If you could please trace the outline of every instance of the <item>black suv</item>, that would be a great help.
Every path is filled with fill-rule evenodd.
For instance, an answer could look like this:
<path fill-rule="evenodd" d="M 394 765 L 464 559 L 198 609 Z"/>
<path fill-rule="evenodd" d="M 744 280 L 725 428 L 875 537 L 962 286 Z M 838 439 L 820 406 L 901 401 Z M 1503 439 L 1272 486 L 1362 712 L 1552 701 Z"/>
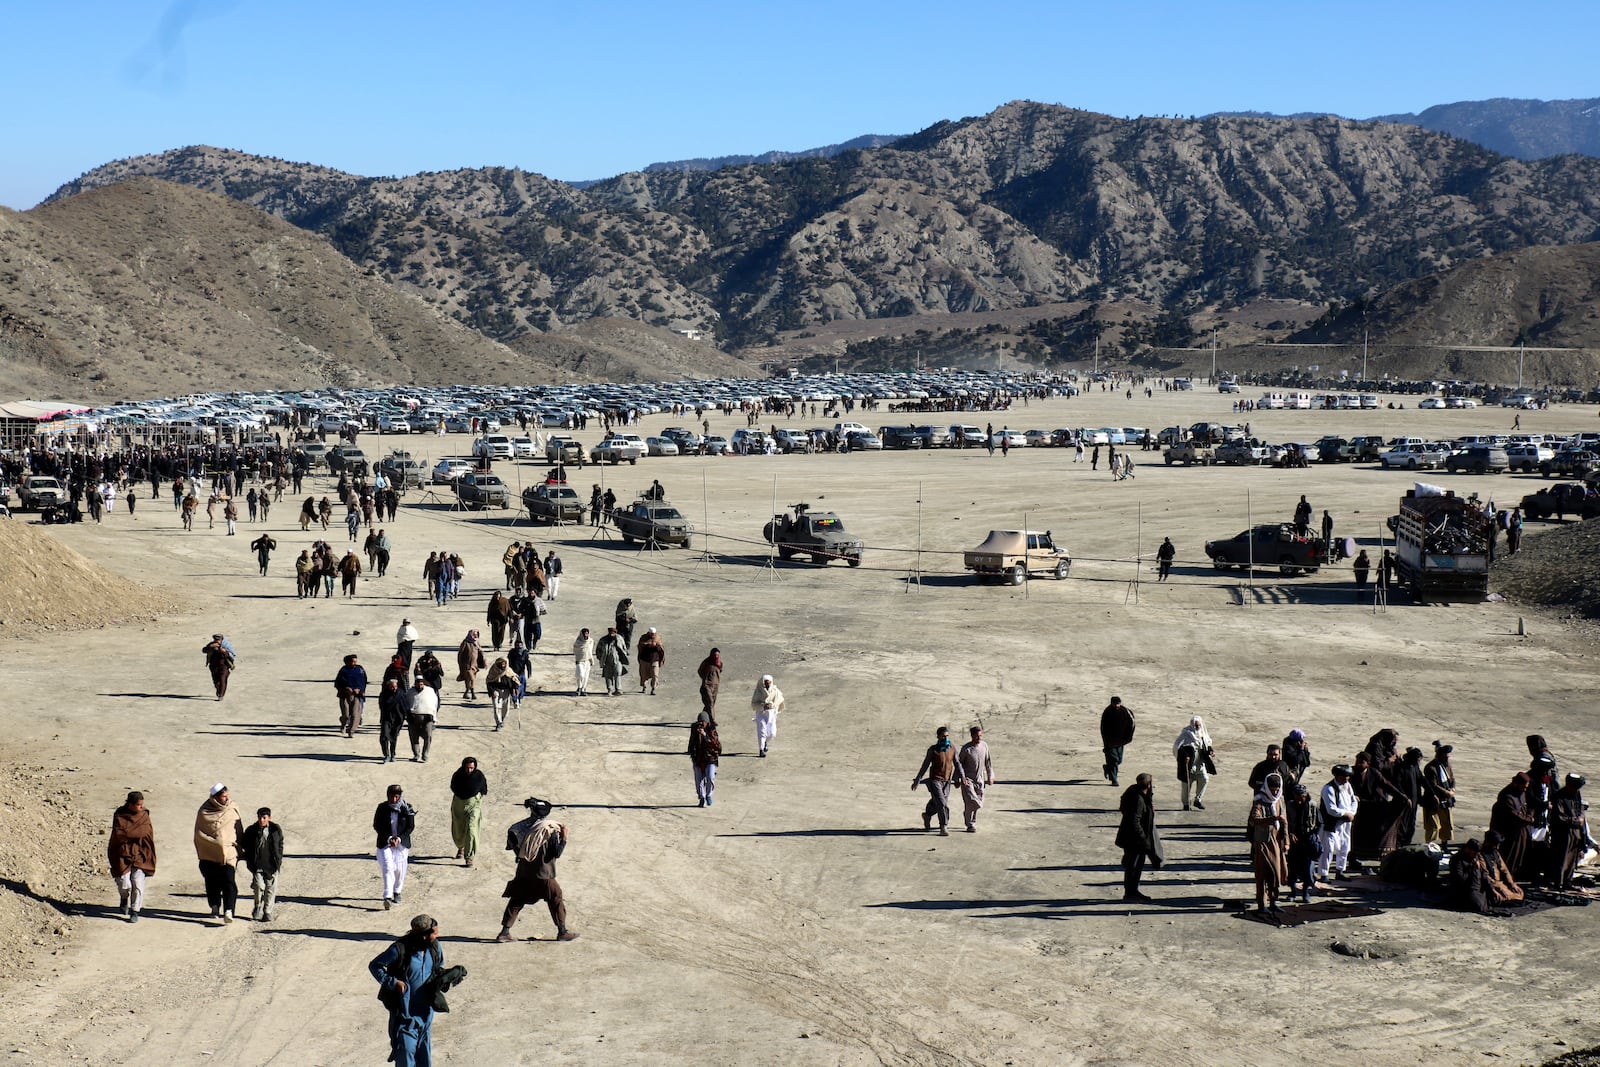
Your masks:
<path fill-rule="evenodd" d="M 1445 466 L 1451 472 L 1460 471 L 1471 473 L 1498 473 L 1507 471 L 1511 463 L 1505 448 L 1501 446 L 1483 445 L 1473 445 L 1448 455 Z"/>

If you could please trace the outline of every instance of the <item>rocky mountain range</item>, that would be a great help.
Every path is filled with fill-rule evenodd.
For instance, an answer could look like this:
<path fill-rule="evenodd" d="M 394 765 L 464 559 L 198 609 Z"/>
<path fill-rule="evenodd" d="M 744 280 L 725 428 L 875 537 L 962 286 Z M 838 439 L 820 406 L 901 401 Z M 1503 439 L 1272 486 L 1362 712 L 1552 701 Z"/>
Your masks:
<path fill-rule="evenodd" d="M 1458 102 L 1430 107 L 1421 113 L 1381 116 L 1373 120 L 1412 124 L 1474 142 L 1499 153 L 1521 159 L 1541 159 L 1564 154 L 1600 155 L 1600 98 L 1552 101 L 1499 98 L 1487 100 Z"/>
<path fill-rule="evenodd" d="M 664 373 L 739 373 L 738 361 L 671 333 L 625 320 L 598 320 L 558 335 L 541 335 L 515 350 L 451 319 L 439 309 L 350 261 L 322 237 L 217 194 L 147 178 L 135 178 L 21 213 L 0 209 L 0 394 L 92 398 L 163 395 L 213 389 L 456 381 L 533 382 L 580 379 L 653 379 Z"/>
<path fill-rule="evenodd" d="M 63 210 L 84 192 L 142 177 L 191 186 L 232 199 L 319 236 L 369 276 L 528 359 L 584 324 L 639 324 L 660 340 L 698 331 L 721 348 L 754 354 L 855 322 L 876 338 L 904 335 L 910 322 L 934 336 L 946 316 L 1012 322 L 995 346 L 1021 345 L 1015 322 L 1037 310 L 1029 356 L 1045 360 L 1082 358 L 1098 336 L 1131 351 L 1150 343 L 1182 343 L 1192 329 L 1241 319 L 1241 308 L 1297 306 L 1311 320 L 1331 303 L 1372 299 L 1395 287 L 1493 254 L 1600 239 L 1600 161 L 1575 155 L 1527 162 L 1412 125 L 1330 118 L 1123 119 L 1055 106 L 1015 101 L 987 115 L 940 123 L 881 147 L 711 170 L 664 169 L 623 175 L 580 188 L 519 170 L 490 168 L 377 179 L 214 148 L 190 148 L 109 163 L 66 185 L 32 216 Z"/>

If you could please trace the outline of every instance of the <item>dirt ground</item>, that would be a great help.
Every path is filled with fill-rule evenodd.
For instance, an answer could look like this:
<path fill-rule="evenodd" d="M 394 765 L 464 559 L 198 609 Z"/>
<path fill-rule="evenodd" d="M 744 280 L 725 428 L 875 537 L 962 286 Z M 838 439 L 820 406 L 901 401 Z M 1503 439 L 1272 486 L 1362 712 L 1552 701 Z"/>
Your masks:
<path fill-rule="evenodd" d="M 577 526 L 553 530 L 406 498 L 388 578 L 363 577 L 357 600 L 295 600 L 291 560 L 308 542 L 287 496 L 272 512 L 278 551 L 263 579 L 247 546 L 259 528 L 182 531 L 172 507 L 141 501 L 138 519 L 46 531 L 108 569 L 180 600 L 182 613 L 80 632 L 4 635 L 10 788 L 63 791 L 80 817 L 103 829 L 128 788 L 146 792 L 161 855 L 142 923 L 117 922 L 110 879 L 79 874 L 45 893 L 67 912 L 0 996 L 0 1032 L 19 1063 L 381 1064 L 384 1018 L 365 966 L 421 910 L 439 919 L 447 960 L 471 971 L 433 1030 L 438 1062 L 913 1064 L 1267 1064 L 1326 1052 L 1425 1063 L 1534 1063 L 1598 1041 L 1596 909 L 1560 908 L 1512 921 L 1464 916 L 1380 886 L 1348 891 L 1383 914 L 1279 930 L 1234 917 L 1252 889 L 1242 827 L 1250 766 L 1293 726 L 1309 733 L 1315 786 L 1384 726 L 1426 750 L 1435 737 L 1454 743 L 1463 836 L 1482 832 L 1494 794 L 1527 760 L 1522 735 L 1542 731 L 1567 770 L 1597 766 L 1590 714 L 1597 677 L 1591 631 L 1555 613 L 1509 604 L 1358 606 L 1345 567 L 1301 579 L 1214 573 L 1201 542 L 1290 514 L 1300 492 L 1371 546 L 1410 478 L 1347 465 L 1299 471 L 1145 465 L 1121 484 L 1060 449 L 839 456 L 651 459 L 603 474 L 625 500 L 656 476 L 702 532 L 692 551 L 641 552 Z M 346 651 L 379 673 L 403 615 L 445 656 L 483 616 L 506 543 L 558 544 L 567 572 L 536 657 L 537 694 L 503 733 L 451 686 L 430 763 L 379 764 L 375 733 L 338 737 L 332 677 Z M 194 811 L 219 779 L 246 813 L 270 804 L 288 839 L 278 918 L 269 925 L 209 921 L 190 839 Z M 1154 905 L 1121 904 L 1114 790 L 1099 776 L 1098 713 L 1115 692 L 1139 715 L 1124 773 L 1153 772 L 1169 865 L 1145 880 Z M 552 797 L 572 835 L 560 872 L 578 942 L 560 945 L 538 905 L 523 912 L 516 945 L 493 944 L 512 857 L 495 847 L 530 793 Z M 976 834 L 926 835 L 911 779 L 937 725 L 984 724 L 998 777 Z M 664 637 L 669 656 L 661 696 L 571 697 L 570 641 L 581 626 L 604 627 L 624 595 Z M 1233 421 L 1227 396 L 1096 394 L 966 419 L 1022 428 Z M 1449 435 L 1507 429 L 1509 413 L 1407 411 L 1255 413 L 1245 417 L 1267 438 L 1311 440 L 1326 432 Z M 772 511 L 803 499 L 834 510 L 871 545 L 866 566 L 766 565 L 759 529 Z M 980 587 L 961 574 L 959 553 L 996 528 L 1051 529 L 1077 557 L 1068 581 Z M 714 808 L 697 809 L 684 744 L 697 704 L 693 670 L 713 644 L 727 661 L 719 713 L 725 752 Z M 381 911 L 369 819 L 390 780 L 420 809 L 404 906 Z M 491 786 L 479 865 L 451 862 L 447 780 L 464 755 L 478 756 Z M 1205 714 L 1221 764 L 1203 813 L 1179 810 L 1170 745 L 1193 713 Z M 457 550 L 470 564 L 462 599 L 441 610 L 423 601 L 420 563 L 432 548 Z M 769 671 L 789 700 L 770 758 L 756 759 L 747 693 Z M 213 701 L 199 648 L 215 629 L 231 635 L 240 660 L 226 701 Z M 71 870 L 105 840 L 50 841 L 81 821 L 20 828 Z M 1439 476 L 1431 480 L 1512 500 L 1540 478 Z M 1587 429 L 1590 409 L 1523 414 L 1526 430 Z M 1157 585 L 1150 560 L 1164 534 L 1179 550 L 1172 581 Z M 462 437 L 406 441 L 427 454 L 465 451 Z M 542 478 L 543 464 L 500 465 L 512 485 Z M 1367 960 L 1329 951 L 1335 939 L 1374 950 Z"/>

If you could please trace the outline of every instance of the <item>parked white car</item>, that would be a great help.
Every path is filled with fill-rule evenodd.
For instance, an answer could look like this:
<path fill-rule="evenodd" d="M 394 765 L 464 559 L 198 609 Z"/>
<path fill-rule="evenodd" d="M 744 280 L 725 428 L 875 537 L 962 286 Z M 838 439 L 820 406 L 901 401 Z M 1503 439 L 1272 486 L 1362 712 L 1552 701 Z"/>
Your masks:
<path fill-rule="evenodd" d="M 439 460 L 432 471 L 431 479 L 434 484 L 453 484 L 456 479 L 473 469 L 473 465 L 468 459 L 452 457 L 446 457 Z"/>
<path fill-rule="evenodd" d="M 1411 470 L 1427 468 L 1436 468 L 1443 464 L 1448 457 L 1449 451 L 1445 446 L 1428 443 L 1400 445 L 1380 455 L 1380 464 L 1387 469 L 1404 469 Z"/>
<path fill-rule="evenodd" d="M 676 442 L 668 438 L 653 435 L 645 440 L 649 456 L 676 456 L 680 454 L 680 450 Z"/>
<path fill-rule="evenodd" d="M 511 440 L 508 436 L 496 434 L 488 434 L 474 441 L 473 448 L 473 454 L 477 456 L 488 456 L 491 460 L 502 459 L 512 459 L 514 454 Z"/>

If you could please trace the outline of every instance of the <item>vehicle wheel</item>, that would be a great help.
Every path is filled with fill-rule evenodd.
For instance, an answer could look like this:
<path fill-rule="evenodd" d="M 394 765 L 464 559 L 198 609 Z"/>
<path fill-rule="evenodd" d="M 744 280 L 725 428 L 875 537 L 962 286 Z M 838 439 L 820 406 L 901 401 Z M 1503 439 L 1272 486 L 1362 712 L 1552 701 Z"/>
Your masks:
<path fill-rule="evenodd" d="M 1220 571 L 1225 571 L 1231 569 L 1233 565 L 1220 559 L 1216 559 L 1212 561 L 1214 569 Z"/>
<path fill-rule="evenodd" d="M 1418 466 L 1418 461 L 1414 458 L 1410 458 L 1407 463 L 1408 469 L 1412 470 L 1416 470 Z"/>
<path fill-rule="evenodd" d="M 625 544 L 632 544 L 634 539 L 630 534 L 623 532 L 620 537 Z"/>
<path fill-rule="evenodd" d="M 1279 568 L 1281 576 L 1288 577 L 1293 577 L 1298 576 L 1301 572 L 1301 568 L 1294 564 L 1292 557 L 1286 555 L 1281 558 Z"/>
<path fill-rule="evenodd" d="M 1055 567 L 1054 575 L 1057 580 L 1062 580 L 1067 579 L 1070 565 L 1067 561 L 1058 561 Z"/>
<path fill-rule="evenodd" d="M 1010 584 L 1014 586 L 1019 586 L 1023 585 L 1027 577 L 1026 564 L 1018 563 L 1010 570 Z"/>
<path fill-rule="evenodd" d="M 785 561 L 791 560 L 795 553 L 793 549 L 786 546 L 778 546 L 778 554 L 779 558 Z"/>
<path fill-rule="evenodd" d="M 692 537 L 686 536 L 683 542 L 683 547 L 686 551 L 692 548 Z"/>
<path fill-rule="evenodd" d="M 861 566 L 862 561 L 860 556 L 847 557 L 848 566 L 854 568 Z"/>
<path fill-rule="evenodd" d="M 829 561 L 829 556 L 825 554 L 813 554 L 811 558 L 814 564 L 826 566 Z"/>
<path fill-rule="evenodd" d="M 1167 456 L 1165 459 L 1166 464 L 1170 466 L 1174 463 L 1173 457 Z"/>
<path fill-rule="evenodd" d="M 628 459 L 631 466 L 637 464 L 637 457 Z"/>

